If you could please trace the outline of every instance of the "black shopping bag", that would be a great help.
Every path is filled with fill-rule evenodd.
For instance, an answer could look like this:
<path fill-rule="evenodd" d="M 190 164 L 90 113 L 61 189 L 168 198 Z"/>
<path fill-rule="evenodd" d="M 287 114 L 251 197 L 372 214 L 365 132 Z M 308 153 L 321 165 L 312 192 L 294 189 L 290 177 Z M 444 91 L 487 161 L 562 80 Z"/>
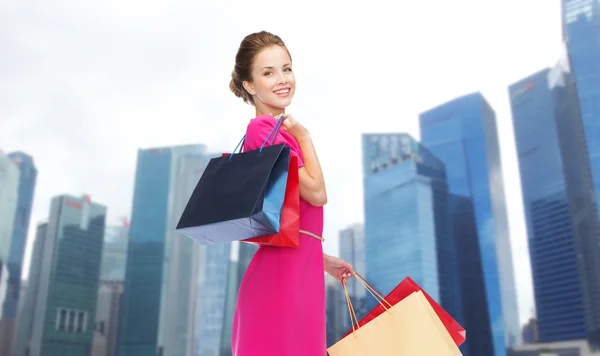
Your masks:
<path fill-rule="evenodd" d="M 290 158 L 290 148 L 282 144 L 278 144 L 251 151 L 211 159 L 195 188 L 175 229 L 204 245 L 229 242 L 279 233 L 279 223 L 286 189 Z"/>

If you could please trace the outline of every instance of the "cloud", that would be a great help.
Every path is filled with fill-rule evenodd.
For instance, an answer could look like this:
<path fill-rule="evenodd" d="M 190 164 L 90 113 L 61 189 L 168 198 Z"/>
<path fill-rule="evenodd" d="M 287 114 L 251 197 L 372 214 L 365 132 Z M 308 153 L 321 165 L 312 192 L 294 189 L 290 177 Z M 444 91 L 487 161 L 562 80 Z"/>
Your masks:
<path fill-rule="evenodd" d="M 40 172 L 28 248 L 30 252 L 36 222 L 47 216 L 52 195 L 90 193 L 94 200 L 108 205 L 110 222 L 130 213 L 137 148 L 205 142 L 212 152 L 230 151 L 240 138 L 254 111 L 229 92 L 228 85 L 237 46 L 245 34 L 264 29 L 280 34 L 292 52 L 299 90 L 289 111 L 311 130 L 326 176 L 330 198 L 326 210 L 325 251 L 337 255 L 337 230 L 363 219 L 360 135 L 364 132 L 407 132 L 418 138 L 418 114 L 445 101 L 481 89 L 497 111 L 513 248 L 519 260 L 527 257 L 518 175 L 506 89 L 508 84 L 555 62 L 560 42 L 560 6 L 557 0 L 486 2 L 472 0 L 398 3 L 376 0 L 366 3 L 307 0 L 303 2 L 241 1 L 129 1 L 87 2 L 60 0 L 47 3 L 10 1 L 0 3 L 0 146 L 6 150 L 23 150 L 33 155 Z M 533 304 L 530 281 L 517 274 L 521 315 Z"/>

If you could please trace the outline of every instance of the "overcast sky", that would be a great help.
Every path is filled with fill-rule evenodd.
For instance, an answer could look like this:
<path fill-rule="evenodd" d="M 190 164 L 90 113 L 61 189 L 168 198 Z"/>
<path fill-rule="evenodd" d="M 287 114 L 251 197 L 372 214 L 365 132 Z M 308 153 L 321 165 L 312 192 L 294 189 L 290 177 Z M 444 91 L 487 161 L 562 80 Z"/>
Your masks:
<path fill-rule="evenodd" d="M 265 29 L 281 36 L 292 52 L 298 92 L 289 111 L 311 131 L 326 175 L 330 202 L 326 208 L 325 252 L 338 255 L 337 230 L 363 219 L 360 135 L 367 132 L 408 132 L 418 139 L 418 113 L 469 92 L 481 91 L 496 109 L 521 319 L 527 319 L 534 304 L 519 179 L 507 90 L 508 85 L 543 68 L 554 65 L 561 52 L 560 5 L 558 0 L 514 0 L 360 1 L 234 1 L 142 0 L 89 2 L 57 0 L 51 2 L 6 0 L 0 2 L 0 148 L 6 151 L 23 150 L 34 157 L 39 173 L 27 253 L 28 264 L 36 223 L 47 218 L 51 196 L 62 194 L 90 194 L 93 200 L 108 206 L 110 223 L 116 223 L 119 216 L 130 216 L 137 148 L 204 142 L 215 152 L 232 150 L 255 111 L 229 92 L 228 86 L 237 48 L 244 35 Z"/>

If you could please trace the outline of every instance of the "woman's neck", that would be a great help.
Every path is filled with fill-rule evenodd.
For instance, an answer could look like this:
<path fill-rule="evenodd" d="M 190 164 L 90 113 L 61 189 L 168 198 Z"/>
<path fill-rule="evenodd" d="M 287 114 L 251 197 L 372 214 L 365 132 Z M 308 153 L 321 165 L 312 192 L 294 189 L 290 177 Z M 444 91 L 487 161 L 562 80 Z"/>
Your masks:
<path fill-rule="evenodd" d="M 282 109 L 270 108 L 261 108 L 257 107 L 256 110 L 256 117 L 266 115 L 272 115 L 270 116 L 276 117 L 280 115 L 281 114 L 285 114 L 285 109 L 281 110 Z"/>

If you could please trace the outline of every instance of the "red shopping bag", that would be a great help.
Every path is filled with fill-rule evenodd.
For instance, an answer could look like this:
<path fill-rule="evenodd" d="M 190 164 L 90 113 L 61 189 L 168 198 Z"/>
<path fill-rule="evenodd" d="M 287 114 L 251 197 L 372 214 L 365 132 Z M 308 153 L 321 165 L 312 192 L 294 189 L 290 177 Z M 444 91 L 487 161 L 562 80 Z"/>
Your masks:
<path fill-rule="evenodd" d="M 290 160 L 286 190 L 280 220 L 280 230 L 278 234 L 258 237 L 242 240 L 242 242 L 268 246 L 284 247 L 299 248 L 299 221 L 300 217 L 299 210 L 299 189 L 298 158 L 295 156 L 290 156 Z M 223 156 L 227 156 L 230 154 L 224 153 Z"/>
<path fill-rule="evenodd" d="M 410 277 L 406 277 L 402 282 L 385 297 L 385 301 L 393 306 L 413 293 L 421 290 L 422 292 L 458 347 L 466 340 L 466 332 L 463 327 L 416 283 Z M 386 309 L 380 303 L 374 308 L 359 322 L 359 326 L 364 325 L 383 313 Z M 366 282 L 360 275 L 356 274 L 356 277 L 361 279 L 365 284 Z M 350 334 L 353 330 L 349 330 L 344 336 L 344 337 Z"/>

